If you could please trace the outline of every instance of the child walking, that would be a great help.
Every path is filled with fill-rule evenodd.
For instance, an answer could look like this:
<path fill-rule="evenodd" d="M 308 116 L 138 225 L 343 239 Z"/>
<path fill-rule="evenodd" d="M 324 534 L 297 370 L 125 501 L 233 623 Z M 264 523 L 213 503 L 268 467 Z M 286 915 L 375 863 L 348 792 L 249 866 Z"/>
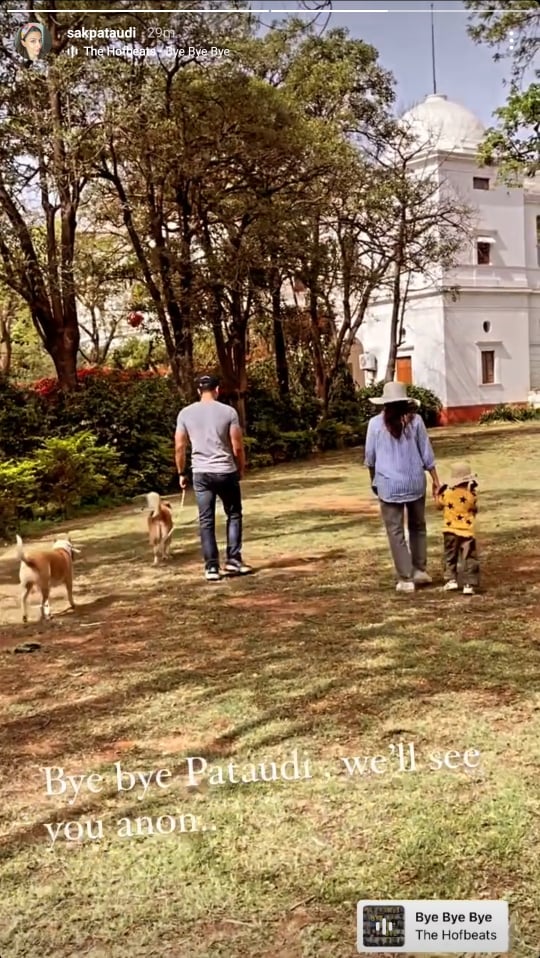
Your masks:
<path fill-rule="evenodd" d="M 437 507 L 443 511 L 444 569 L 445 591 L 455 591 L 461 587 L 464 595 L 473 595 L 479 584 L 479 565 L 477 553 L 475 533 L 475 523 L 477 511 L 477 476 L 471 473 L 469 462 L 458 462 L 451 467 L 450 481 L 439 488 L 437 496 Z"/>

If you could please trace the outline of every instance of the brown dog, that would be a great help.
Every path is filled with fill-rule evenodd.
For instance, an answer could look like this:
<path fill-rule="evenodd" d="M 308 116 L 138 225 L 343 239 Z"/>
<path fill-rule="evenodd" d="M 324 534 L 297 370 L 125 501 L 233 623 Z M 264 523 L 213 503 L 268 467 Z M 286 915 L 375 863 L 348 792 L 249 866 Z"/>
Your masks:
<path fill-rule="evenodd" d="M 163 502 L 158 493 L 152 492 L 147 494 L 147 507 L 149 511 L 148 522 L 149 541 L 154 553 L 154 565 L 158 565 L 160 560 L 164 561 L 170 558 L 170 544 L 174 526 L 172 516 L 172 508 L 169 502 Z"/>
<path fill-rule="evenodd" d="M 66 588 L 68 600 L 71 608 L 75 607 L 72 590 L 73 586 L 73 554 L 81 552 L 73 546 L 69 537 L 57 540 L 50 550 L 35 550 L 29 556 L 25 553 L 22 539 L 17 534 L 17 555 L 20 562 L 19 579 L 21 586 L 21 607 L 23 624 L 27 622 L 27 604 L 29 595 L 35 587 L 41 592 L 41 619 L 50 619 L 49 593 L 51 588 L 63 584 Z"/>

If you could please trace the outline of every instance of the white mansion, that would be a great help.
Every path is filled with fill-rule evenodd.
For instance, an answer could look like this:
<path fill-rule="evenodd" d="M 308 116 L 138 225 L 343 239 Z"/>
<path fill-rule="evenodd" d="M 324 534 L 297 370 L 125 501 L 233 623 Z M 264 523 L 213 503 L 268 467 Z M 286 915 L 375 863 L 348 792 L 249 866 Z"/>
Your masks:
<path fill-rule="evenodd" d="M 524 404 L 540 400 L 540 178 L 531 179 L 522 187 L 510 188 L 497 182 L 495 168 L 478 168 L 475 156 L 485 130 L 480 122 L 468 109 L 434 93 L 403 116 L 415 134 L 436 145 L 429 148 L 423 168 L 449 183 L 456 193 L 476 210 L 474 239 L 460 264 L 443 274 L 440 285 L 411 290 L 404 316 L 402 344 L 399 348 L 396 379 L 432 389 L 443 401 L 445 421 L 456 422 L 476 419 L 486 409 L 500 403 Z M 362 385 L 384 376 L 389 348 L 389 326 L 392 302 L 381 295 L 373 304 L 360 329 L 360 340 L 351 360 L 355 380 Z M 442 291 L 451 287 L 458 287 L 458 298 Z"/>

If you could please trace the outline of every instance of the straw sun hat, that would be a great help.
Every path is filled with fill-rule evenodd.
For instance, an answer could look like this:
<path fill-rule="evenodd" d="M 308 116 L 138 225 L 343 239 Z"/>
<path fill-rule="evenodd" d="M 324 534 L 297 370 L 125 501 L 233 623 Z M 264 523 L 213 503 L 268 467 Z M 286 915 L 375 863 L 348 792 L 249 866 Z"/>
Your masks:
<path fill-rule="evenodd" d="M 415 404 L 416 406 L 420 406 L 420 401 L 408 396 L 405 384 L 398 382 L 388 382 L 384 384 L 383 392 L 381 397 L 375 397 L 370 399 L 371 403 L 379 406 L 394 403 L 401 403 L 406 402 Z"/>
<path fill-rule="evenodd" d="M 454 463 L 451 467 L 449 484 L 450 489 L 465 483 L 476 482 L 478 474 L 472 473 L 470 464 L 464 461 Z"/>

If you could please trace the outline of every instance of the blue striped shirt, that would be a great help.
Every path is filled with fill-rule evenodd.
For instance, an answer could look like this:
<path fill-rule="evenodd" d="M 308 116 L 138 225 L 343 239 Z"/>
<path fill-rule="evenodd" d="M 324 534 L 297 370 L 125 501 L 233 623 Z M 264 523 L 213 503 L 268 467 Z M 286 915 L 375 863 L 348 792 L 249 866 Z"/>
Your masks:
<path fill-rule="evenodd" d="M 373 482 L 377 489 L 379 499 L 386 502 L 399 503 L 414 501 L 425 495 L 426 489 L 426 480 L 425 471 L 431 471 L 435 466 L 434 452 L 424 423 L 420 415 L 415 415 L 400 439 L 395 439 L 387 429 L 384 422 L 384 412 L 371 418 L 368 424 L 365 447 L 365 465 L 375 471 Z"/>

